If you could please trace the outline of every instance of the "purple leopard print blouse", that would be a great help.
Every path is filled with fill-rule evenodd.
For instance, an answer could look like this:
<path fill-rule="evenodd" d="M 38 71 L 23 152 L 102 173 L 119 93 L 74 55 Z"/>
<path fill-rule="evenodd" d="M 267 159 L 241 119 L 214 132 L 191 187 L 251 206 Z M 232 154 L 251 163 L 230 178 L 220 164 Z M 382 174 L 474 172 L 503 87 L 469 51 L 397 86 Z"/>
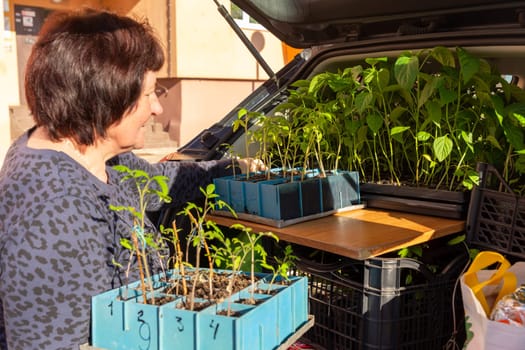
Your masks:
<path fill-rule="evenodd" d="M 121 175 L 110 167 L 114 164 L 123 164 L 132 169 L 143 169 L 151 175 L 162 174 L 170 178 L 172 205 L 181 206 L 188 201 L 196 200 L 200 194 L 199 187 L 208 185 L 213 178 L 231 173 L 228 161 L 190 162 L 169 162 L 152 164 L 130 153 L 122 154 L 108 162 L 108 184 L 102 183 L 63 152 L 30 149 L 26 146 L 29 133 L 25 133 L 10 147 L 0 174 L 0 349 L 19 350 L 42 349 L 78 349 L 79 345 L 88 342 L 90 319 L 90 302 L 93 295 L 118 286 L 125 280 L 123 271 L 114 266 L 113 260 L 126 264 L 126 251 L 119 245 L 120 238 L 130 233 L 132 219 L 129 213 L 109 210 L 109 204 L 138 207 L 138 196 L 133 181 L 121 182 Z M 150 210 L 159 210 L 161 202 L 151 202 Z"/>

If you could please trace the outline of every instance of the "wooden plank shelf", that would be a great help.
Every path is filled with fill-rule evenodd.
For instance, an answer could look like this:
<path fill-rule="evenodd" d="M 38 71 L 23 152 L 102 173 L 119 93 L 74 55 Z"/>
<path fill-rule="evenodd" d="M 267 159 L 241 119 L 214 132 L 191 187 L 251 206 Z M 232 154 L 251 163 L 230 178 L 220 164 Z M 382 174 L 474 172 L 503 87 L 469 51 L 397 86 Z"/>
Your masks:
<path fill-rule="evenodd" d="M 465 220 L 453 219 L 370 208 L 364 208 L 355 210 L 338 213 L 328 216 L 280 228 L 230 217 L 212 215 L 208 218 L 220 225 L 228 227 L 235 223 L 240 223 L 256 232 L 273 232 L 281 240 L 337 254 L 354 259 L 363 260 L 398 250 L 405 247 L 420 244 L 431 240 L 449 235 L 461 233 L 465 230 Z"/>

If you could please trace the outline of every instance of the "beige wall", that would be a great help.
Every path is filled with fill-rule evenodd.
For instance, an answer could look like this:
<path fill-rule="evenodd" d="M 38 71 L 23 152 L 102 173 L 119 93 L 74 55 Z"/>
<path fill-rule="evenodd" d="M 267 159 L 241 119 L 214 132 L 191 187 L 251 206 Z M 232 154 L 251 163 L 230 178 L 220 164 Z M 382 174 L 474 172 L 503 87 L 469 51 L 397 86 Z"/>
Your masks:
<path fill-rule="evenodd" d="M 164 143 L 170 147 L 186 143 L 199 131 L 211 125 L 220 119 L 268 77 L 251 54 L 217 10 L 215 3 L 211 0 L 63 0 L 59 5 L 50 0 L 8 0 L 10 16 L 13 16 L 14 4 L 43 7 L 52 9 L 73 8 L 84 6 L 103 7 L 133 16 L 146 17 L 155 28 L 166 49 L 168 61 L 158 77 L 166 78 L 172 82 L 169 99 L 165 101 L 164 114 L 158 118 L 160 123 L 169 123 L 168 127 L 154 128 L 156 133 L 168 133 L 169 141 Z M 2 45 L 0 59 L 0 164 L 3 160 L 5 149 L 10 143 L 14 135 L 10 131 L 9 105 L 16 116 L 15 124 L 25 116 L 19 114 L 26 110 L 23 106 L 25 102 L 23 95 L 19 99 L 18 88 L 23 91 L 19 84 L 27 56 L 23 53 L 16 55 L 16 40 L 12 21 L 13 32 L 3 34 L 11 38 L 12 44 L 8 53 Z M 284 64 L 281 43 L 270 33 L 265 30 L 245 29 L 245 34 L 253 42 L 272 69 L 277 72 Z M 157 135 L 159 140 L 153 140 L 149 145 L 158 145 L 164 142 L 166 135 Z M 228 10 L 230 6 L 229 0 L 219 0 Z M 31 45 L 24 45 L 24 52 L 29 51 Z"/>
<path fill-rule="evenodd" d="M 205 128 L 220 120 L 240 102 L 240 96 L 245 97 L 261 84 L 249 81 L 186 79 L 181 80 L 177 79 L 167 81 L 163 79 L 162 82 L 170 88 L 167 98 L 161 100 L 164 110 L 163 114 L 155 118 L 170 135 L 171 139 L 176 140 L 182 145 L 189 141 Z"/>
<path fill-rule="evenodd" d="M 231 79 L 267 79 L 268 77 L 264 71 L 259 68 L 255 59 L 219 13 L 216 7 L 212 1 L 205 1 L 207 6 L 195 6 L 195 0 L 178 0 L 177 4 L 176 25 L 176 54 L 178 58 L 176 69 L 176 75 L 180 77 L 199 78 L 205 78 L 209 77 Z M 272 34 L 264 30 L 244 30 L 246 36 L 262 48 L 261 55 L 265 58 L 272 69 L 276 70 L 283 66 L 281 43 Z M 229 1 L 221 0 L 224 6 L 229 9 Z"/>
<path fill-rule="evenodd" d="M 241 97 L 247 96 L 261 84 L 249 81 L 217 81 L 195 80 L 182 80 L 181 103 L 181 129 L 180 136 L 181 144 L 188 142 L 200 131 L 206 127 L 211 126 L 210 121 L 217 121 L 221 119 L 237 105 L 241 102 Z M 204 121 L 208 123 L 198 123 L 199 120 Z"/>
<path fill-rule="evenodd" d="M 167 54 L 168 62 L 170 61 L 171 53 L 168 43 L 172 42 L 173 32 L 174 28 L 170 29 L 172 21 L 174 17 L 174 11 L 178 0 L 100 0 L 101 7 L 139 19 L 146 18 L 151 25 L 155 28 L 158 36 L 164 45 Z M 172 76 L 168 70 L 171 65 L 171 61 L 165 65 L 159 73 L 162 76 Z"/>
<path fill-rule="evenodd" d="M 205 6 L 195 6 L 195 0 L 178 0 L 174 18 L 175 38 L 171 46 L 173 57 L 171 71 L 173 76 L 177 77 L 178 82 L 174 87 L 174 94 L 170 93 L 162 119 L 170 121 L 170 136 L 182 145 L 189 141 L 200 131 L 219 120 L 264 81 L 269 77 L 225 20 L 219 13 L 213 1 L 197 1 Z M 281 42 L 266 30 L 245 29 L 244 33 L 259 51 L 274 72 L 284 65 Z M 230 1 L 221 0 L 222 4 L 229 10 Z"/>

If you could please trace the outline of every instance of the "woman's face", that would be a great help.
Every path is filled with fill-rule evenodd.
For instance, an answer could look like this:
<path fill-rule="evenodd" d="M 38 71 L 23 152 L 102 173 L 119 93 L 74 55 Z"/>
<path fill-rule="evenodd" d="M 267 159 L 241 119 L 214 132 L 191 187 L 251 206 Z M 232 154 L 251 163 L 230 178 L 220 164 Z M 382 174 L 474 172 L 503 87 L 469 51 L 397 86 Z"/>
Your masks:
<path fill-rule="evenodd" d="M 107 134 L 108 138 L 115 143 L 115 145 L 120 152 L 143 148 L 145 139 L 145 126 L 151 117 L 162 113 L 163 109 L 155 92 L 156 84 L 156 76 L 154 72 L 148 71 L 145 76 L 142 93 L 134 108 L 126 114 L 120 122 L 109 127 Z"/>

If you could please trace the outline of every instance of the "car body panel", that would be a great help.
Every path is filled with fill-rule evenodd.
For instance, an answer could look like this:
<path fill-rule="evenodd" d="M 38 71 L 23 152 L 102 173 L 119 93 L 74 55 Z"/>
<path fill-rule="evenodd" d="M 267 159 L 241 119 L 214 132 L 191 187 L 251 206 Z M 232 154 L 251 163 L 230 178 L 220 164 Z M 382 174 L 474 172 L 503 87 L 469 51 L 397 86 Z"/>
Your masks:
<path fill-rule="evenodd" d="M 239 0 L 232 1 L 275 35 L 290 46 L 302 48 L 331 43 L 365 40 L 414 34 L 459 31 L 479 27 L 518 26 L 522 19 L 521 11 L 525 6 L 524 1 L 462 0 L 453 0 L 431 1 L 427 0 L 383 1 L 379 2 L 363 0 Z"/>

